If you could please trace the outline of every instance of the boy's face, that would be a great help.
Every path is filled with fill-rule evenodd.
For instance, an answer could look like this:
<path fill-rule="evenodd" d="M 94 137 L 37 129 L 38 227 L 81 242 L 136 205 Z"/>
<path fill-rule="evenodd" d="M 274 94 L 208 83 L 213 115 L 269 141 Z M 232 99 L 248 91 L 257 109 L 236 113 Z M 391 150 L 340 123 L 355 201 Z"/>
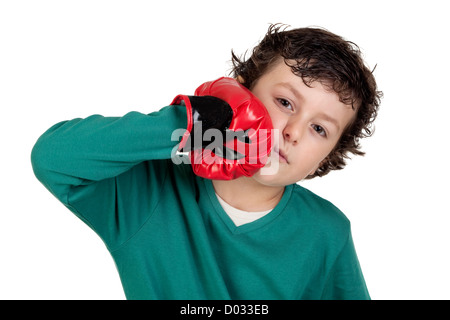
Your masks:
<path fill-rule="evenodd" d="M 281 58 L 275 65 L 258 80 L 251 90 L 255 96 L 259 98 L 265 106 L 271 117 L 274 129 L 278 129 L 278 140 L 276 137 L 274 148 L 264 169 L 268 169 L 271 166 L 277 167 L 273 162 L 278 162 L 278 169 L 271 174 L 266 174 L 271 170 L 261 170 L 252 177 L 263 185 L 277 186 L 284 186 L 297 182 L 314 173 L 321 163 L 333 149 L 339 140 L 344 130 L 355 115 L 355 110 L 339 101 L 339 97 L 335 92 L 327 90 L 320 82 L 313 82 L 311 87 L 306 86 L 301 78 L 293 73 Z"/>

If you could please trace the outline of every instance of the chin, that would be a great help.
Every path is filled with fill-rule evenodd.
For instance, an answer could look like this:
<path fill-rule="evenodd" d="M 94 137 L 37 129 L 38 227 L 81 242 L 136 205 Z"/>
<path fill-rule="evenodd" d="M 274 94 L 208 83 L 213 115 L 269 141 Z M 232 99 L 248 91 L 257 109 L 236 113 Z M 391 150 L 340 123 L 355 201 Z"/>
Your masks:
<path fill-rule="evenodd" d="M 261 173 L 261 171 L 258 171 L 252 178 L 257 182 L 261 184 L 266 186 L 277 187 L 284 187 L 286 186 L 297 182 L 297 180 L 289 179 L 289 175 L 280 173 L 270 174 Z"/>

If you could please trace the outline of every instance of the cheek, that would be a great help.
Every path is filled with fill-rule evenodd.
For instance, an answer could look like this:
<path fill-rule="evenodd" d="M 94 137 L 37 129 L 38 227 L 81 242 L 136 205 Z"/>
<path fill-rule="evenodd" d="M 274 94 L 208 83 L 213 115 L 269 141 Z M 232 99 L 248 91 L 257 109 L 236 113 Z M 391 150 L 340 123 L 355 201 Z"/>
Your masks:
<path fill-rule="evenodd" d="M 282 115 L 280 115 L 280 112 L 274 111 L 272 108 L 268 107 L 270 108 L 266 108 L 268 112 L 272 122 L 274 128 L 276 129 L 283 130 L 281 129 L 285 127 L 286 121 Z"/>
<path fill-rule="evenodd" d="M 291 162 L 291 169 L 303 178 L 316 170 L 320 164 L 327 156 L 332 149 L 319 144 L 309 141 L 305 143 L 298 148 L 292 149 L 296 153 L 292 152 L 292 158 L 296 160 Z"/>
<path fill-rule="evenodd" d="M 304 147 L 303 151 L 307 151 L 302 153 L 302 158 L 304 162 L 308 167 L 308 169 L 311 169 L 319 164 L 328 155 L 331 150 L 331 148 L 327 148 L 326 146 L 322 146 L 315 144 L 312 143 L 307 146 Z"/>

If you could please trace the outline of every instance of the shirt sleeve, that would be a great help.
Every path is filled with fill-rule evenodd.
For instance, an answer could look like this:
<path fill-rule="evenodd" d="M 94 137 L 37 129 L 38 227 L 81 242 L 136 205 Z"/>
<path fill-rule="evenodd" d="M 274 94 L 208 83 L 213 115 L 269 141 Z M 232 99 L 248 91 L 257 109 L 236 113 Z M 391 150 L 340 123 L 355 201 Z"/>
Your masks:
<path fill-rule="evenodd" d="M 166 173 L 167 163 L 187 124 L 186 109 L 181 106 L 168 106 L 157 112 L 146 114 L 131 112 L 121 117 L 106 117 L 99 115 L 94 115 L 84 119 L 75 119 L 58 123 L 45 132 L 37 141 L 31 153 L 31 161 L 35 175 L 50 192 L 96 232 L 104 241 L 110 250 L 124 242 L 141 226 L 157 203 Z M 177 128 L 181 134 L 173 135 Z"/>
<path fill-rule="evenodd" d="M 357 256 L 351 233 L 350 232 L 347 241 L 337 258 L 329 275 L 326 283 L 322 298 L 324 300 L 370 300 L 370 296 L 367 288 Z"/>

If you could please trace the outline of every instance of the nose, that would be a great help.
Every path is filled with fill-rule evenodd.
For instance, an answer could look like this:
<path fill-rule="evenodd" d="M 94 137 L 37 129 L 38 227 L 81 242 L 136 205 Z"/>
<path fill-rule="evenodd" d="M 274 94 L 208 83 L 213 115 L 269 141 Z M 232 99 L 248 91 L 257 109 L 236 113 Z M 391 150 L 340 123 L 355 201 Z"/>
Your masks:
<path fill-rule="evenodd" d="M 296 121 L 288 121 L 285 126 L 283 130 L 283 137 L 286 143 L 287 142 L 291 143 L 294 145 L 298 144 L 300 140 L 302 135 L 301 130 L 302 126 Z"/>

